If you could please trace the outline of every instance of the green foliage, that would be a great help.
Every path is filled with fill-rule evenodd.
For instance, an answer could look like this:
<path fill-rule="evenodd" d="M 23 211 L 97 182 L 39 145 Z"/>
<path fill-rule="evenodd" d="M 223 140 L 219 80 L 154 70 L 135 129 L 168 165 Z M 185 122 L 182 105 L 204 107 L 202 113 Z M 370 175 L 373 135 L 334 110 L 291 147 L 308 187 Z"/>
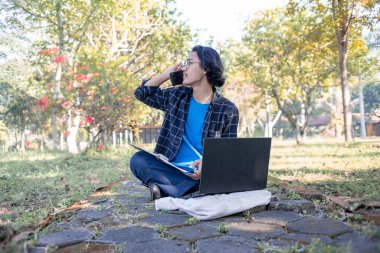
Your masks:
<path fill-rule="evenodd" d="M 220 233 L 225 234 L 227 234 L 228 230 L 225 223 L 220 223 L 217 227 L 217 231 Z"/>
<path fill-rule="evenodd" d="M 15 129 L 22 132 L 26 129 L 34 131 L 38 131 L 41 127 L 46 121 L 46 114 L 42 113 L 37 106 L 38 101 L 35 95 L 30 95 L 27 90 L 11 86 L 5 83 L 0 84 L 4 92 L 2 96 L 2 102 L 0 106 L 0 120 L 1 118 L 9 129 Z"/>
<path fill-rule="evenodd" d="M 367 83 L 363 88 L 364 106 L 366 114 L 370 115 L 374 113 L 375 110 L 379 110 L 380 108 L 380 83 Z M 353 110 L 355 112 L 359 112 L 359 105 L 356 105 Z M 358 96 L 357 92 L 353 92 L 353 99 L 358 98 Z"/>
<path fill-rule="evenodd" d="M 190 217 L 186 220 L 186 224 L 191 225 L 193 225 L 199 222 L 200 221 L 196 218 L 194 217 Z"/>
<path fill-rule="evenodd" d="M 260 89 L 262 98 L 267 93 L 271 96 L 273 101 L 288 120 L 294 130 L 299 130 L 304 133 L 307 126 L 308 116 L 316 98 L 320 97 L 324 87 L 330 85 L 332 73 L 336 70 L 335 55 L 331 48 L 331 41 L 334 37 L 332 29 L 324 25 L 326 17 L 322 15 L 318 16 L 312 15 L 306 11 L 300 11 L 294 14 L 282 9 L 276 9 L 263 12 L 247 22 L 243 39 L 243 51 L 237 59 L 245 73 L 249 76 L 250 80 Z M 299 120 L 304 116 L 305 120 Z"/>
<path fill-rule="evenodd" d="M 176 238 L 176 237 L 171 235 L 168 233 L 168 229 L 167 227 L 163 225 L 159 225 L 159 226 L 155 228 L 155 231 L 160 235 L 158 236 L 164 239 L 171 240 L 175 240 Z"/>

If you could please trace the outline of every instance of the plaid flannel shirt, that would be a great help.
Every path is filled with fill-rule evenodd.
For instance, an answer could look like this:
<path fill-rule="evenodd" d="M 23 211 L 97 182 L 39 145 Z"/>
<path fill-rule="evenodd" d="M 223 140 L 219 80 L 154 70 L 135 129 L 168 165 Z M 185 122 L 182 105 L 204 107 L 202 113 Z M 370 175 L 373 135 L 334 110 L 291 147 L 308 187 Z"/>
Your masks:
<path fill-rule="evenodd" d="M 158 87 L 150 86 L 144 86 L 146 81 L 143 81 L 142 85 L 135 90 L 135 97 L 142 102 L 151 107 L 164 111 L 165 115 L 154 152 L 165 155 L 170 160 L 174 159 L 178 151 L 184 134 L 184 130 L 189 106 L 193 90 L 189 87 L 181 86 L 162 89 Z M 202 140 L 207 137 L 232 137 L 237 137 L 237 132 L 239 117 L 238 109 L 232 102 L 218 94 L 215 90 L 206 115 L 202 130 Z"/>

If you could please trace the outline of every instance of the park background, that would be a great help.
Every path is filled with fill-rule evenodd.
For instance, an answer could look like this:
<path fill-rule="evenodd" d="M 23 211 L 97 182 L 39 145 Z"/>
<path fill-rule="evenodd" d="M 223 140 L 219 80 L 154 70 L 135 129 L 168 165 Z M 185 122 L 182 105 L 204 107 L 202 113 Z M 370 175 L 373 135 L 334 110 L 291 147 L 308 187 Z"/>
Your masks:
<path fill-rule="evenodd" d="M 134 89 L 145 79 L 160 73 L 169 65 L 184 61 L 193 45 L 199 44 L 212 46 L 219 51 L 225 65 L 227 82 L 219 92 L 238 105 L 240 114 L 239 137 L 273 137 L 270 173 L 270 186 L 282 185 L 276 180 L 286 181 L 310 189 L 321 190 L 324 195 L 343 196 L 345 201 L 328 201 L 324 204 L 333 217 L 353 222 L 369 237 L 379 237 L 378 216 L 379 184 L 379 147 L 380 123 L 379 3 L 375 1 L 276 1 L 278 8 L 254 10 L 251 4 L 230 16 L 220 9 L 224 19 L 234 23 L 239 16 L 239 31 L 230 35 L 224 21 L 219 27 L 225 34 L 215 35 L 205 26 L 190 24 L 200 16 L 213 20 L 212 14 L 219 11 L 219 1 L 183 3 L 169 0 L 117 1 L 15 1 L 1 1 L 0 68 L 0 147 L 2 154 L 0 170 L 1 203 L 0 214 L 0 227 L 9 232 L 1 239 L 10 241 L 13 235 L 34 227 L 40 221 L 59 212 L 90 194 L 97 188 L 129 175 L 128 162 L 132 151 L 126 143 L 130 141 L 141 143 L 152 149 L 163 119 L 163 112 L 148 108 L 133 97 Z M 335 203 L 355 211 L 360 204 L 377 211 L 364 215 L 333 211 Z M 289 190 L 296 199 L 298 193 Z"/>

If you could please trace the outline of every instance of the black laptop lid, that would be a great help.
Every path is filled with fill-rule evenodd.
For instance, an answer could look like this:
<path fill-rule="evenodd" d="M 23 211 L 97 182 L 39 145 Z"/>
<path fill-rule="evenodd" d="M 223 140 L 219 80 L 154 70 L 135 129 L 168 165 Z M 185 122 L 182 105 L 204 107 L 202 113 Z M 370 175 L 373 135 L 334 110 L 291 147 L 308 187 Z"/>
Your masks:
<path fill-rule="evenodd" d="M 271 138 L 205 138 L 204 143 L 200 189 L 200 194 L 206 194 L 227 193 L 254 190 L 266 189 L 269 162 L 271 143 Z"/>

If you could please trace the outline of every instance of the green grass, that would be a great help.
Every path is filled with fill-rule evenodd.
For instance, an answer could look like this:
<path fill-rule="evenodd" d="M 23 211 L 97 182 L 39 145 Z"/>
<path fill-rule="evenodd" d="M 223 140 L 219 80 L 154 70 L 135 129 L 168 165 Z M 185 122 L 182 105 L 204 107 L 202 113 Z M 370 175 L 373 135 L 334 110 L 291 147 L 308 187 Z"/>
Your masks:
<path fill-rule="evenodd" d="M 10 225 L 15 230 L 19 232 L 29 228 L 43 219 L 49 214 L 54 214 L 63 210 L 79 200 L 85 199 L 91 195 L 98 187 L 104 186 L 119 179 L 123 175 L 130 174 L 129 169 L 129 158 L 134 150 L 128 149 L 122 149 L 104 153 L 90 152 L 76 156 L 61 152 L 47 152 L 43 153 L 35 151 L 31 151 L 23 153 L 3 153 L 0 159 L 0 225 Z"/>
<path fill-rule="evenodd" d="M 269 174 L 279 179 L 293 181 L 306 188 L 320 190 L 326 195 L 337 195 L 350 197 L 356 201 L 366 203 L 380 199 L 380 185 L 379 181 L 380 175 L 380 139 L 361 141 L 347 144 L 343 143 L 323 143 L 299 145 L 290 144 L 286 145 L 273 145 L 271 153 Z"/>

